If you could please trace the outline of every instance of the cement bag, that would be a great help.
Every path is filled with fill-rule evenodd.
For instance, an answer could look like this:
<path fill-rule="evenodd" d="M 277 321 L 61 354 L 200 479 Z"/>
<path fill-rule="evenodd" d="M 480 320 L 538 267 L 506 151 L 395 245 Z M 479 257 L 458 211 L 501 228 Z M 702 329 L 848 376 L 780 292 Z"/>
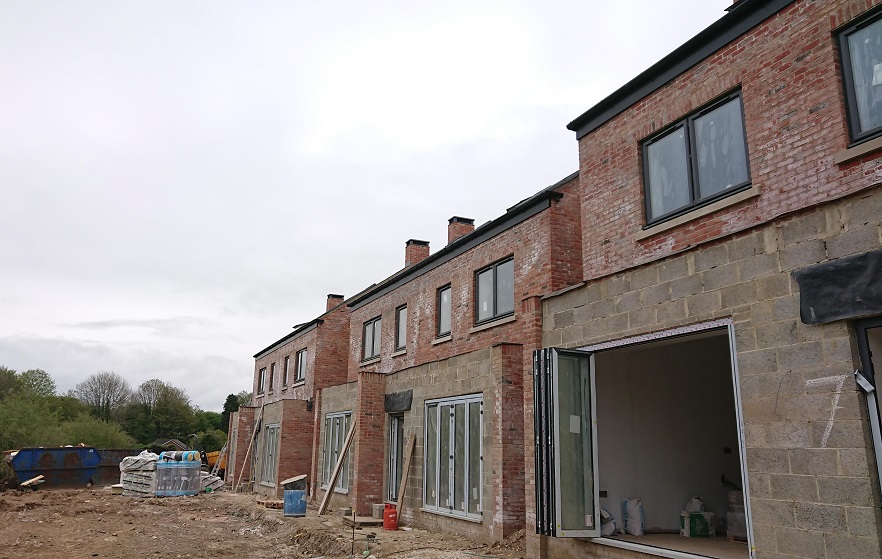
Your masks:
<path fill-rule="evenodd" d="M 683 511 L 690 512 L 702 512 L 705 510 L 703 500 L 697 496 L 693 496 L 687 503 Z"/>
<path fill-rule="evenodd" d="M 640 536 L 644 534 L 644 510 L 640 499 L 624 499 L 622 504 L 623 514 L 623 528 L 625 533 L 636 536 Z"/>
<path fill-rule="evenodd" d="M 600 512 L 601 524 L 601 536 L 609 536 L 613 535 L 616 531 L 617 526 L 615 518 L 605 509 L 601 508 Z"/>

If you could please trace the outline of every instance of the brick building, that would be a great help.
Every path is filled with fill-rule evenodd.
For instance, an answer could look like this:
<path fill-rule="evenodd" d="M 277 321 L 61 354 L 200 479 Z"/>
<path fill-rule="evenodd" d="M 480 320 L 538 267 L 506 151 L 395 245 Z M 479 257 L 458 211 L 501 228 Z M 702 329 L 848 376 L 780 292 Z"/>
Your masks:
<path fill-rule="evenodd" d="M 880 442 L 874 392 L 868 399 L 855 380 L 856 368 L 872 379 L 871 347 L 881 347 L 882 315 L 880 229 L 882 225 L 882 137 L 882 21 L 877 2 L 740 0 L 720 20 L 569 124 L 579 142 L 584 284 L 543 301 L 543 347 L 550 348 L 536 355 L 537 382 L 526 393 L 525 420 L 528 480 L 528 525 L 542 535 L 528 535 L 528 557 L 749 557 L 878 558 L 880 554 L 880 504 L 875 450 Z M 750 546 L 720 538 L 684 538 L 676 534 L 684 506 L 692 495 L 700 495 L 719 530 L 736 531 Z M 602 535 L 602 509 L 623 522 L 623 499 L 641 499 L 646 535 Z M 743 495 L 728 490 L 742 485 Z"/>
<path fill-rule="evenodd" d="M 494 541 L 527 527 L 527 557 L 682 558 L 879 558 L 882 521 L 878 471 L 882 446 L 873 370 L 882 354 L 882 4 L 868 0 L 739 0 L 716 22 L 569 124 L 578 139 L 579 171 L 475 230 L 469 219 L 451 218 L 448 245 L 432 254 L 426 241 L 408 240 L 403 270 L 338 305 L 334 363 L 307 370 L 304 385 L 279 397 L 279 365 L 329 323 L 302 327 L 255 356 L 255 404 L 233 418 L 238 449 L 246 446 L 257 414 L 265 414 L 283 434 L 288 416 L 302 425 L 311 400 L 310 455 L 257 440 L 254 472 L 259 492 L 278 491 L 260 470 L 265 460 L 278 462 L 274 475 L 309 472 L 314 499 L 333 491 L 332 504 L 368 513 L 372 504 L 393 500 L 406 478 L 401 521 Z M 703 498 L 706 528 L 731 537 L 689 538 L 679 536 L 681 513 L 692 496 Z M 328 479 L 352 425 L 357 428 L 340 476 L 332 488 Z M 637 522 L 624 523 L 623 502 L 640 499 Z M 411 468 L 401 472 L 410 439 L 415 439 Z M 608 533 L 613 517 L 617 527 L 642 534 Z"/>

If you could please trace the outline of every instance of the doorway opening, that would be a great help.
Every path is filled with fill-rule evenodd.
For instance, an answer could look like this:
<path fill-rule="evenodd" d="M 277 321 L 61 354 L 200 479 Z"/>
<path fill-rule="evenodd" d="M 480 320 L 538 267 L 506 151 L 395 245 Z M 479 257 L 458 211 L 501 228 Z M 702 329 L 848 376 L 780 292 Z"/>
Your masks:
<path fill-rule="evenodd" d="M 708 557 L 716 559 L 748 559 L 749 513 L 746 509 L 743 439 L 732 355 L 732 329 L 730 325 L 693 333 L 678 332 L 632 343 L 578 350 L 548 349 L 535 359 L 537 374 L 537 508 L 540 533 L 561 537 L 593 537 L 593 542 L 668 557 Z M 551 437 L 552 445 L 541 443 L 544 435 Z"/>

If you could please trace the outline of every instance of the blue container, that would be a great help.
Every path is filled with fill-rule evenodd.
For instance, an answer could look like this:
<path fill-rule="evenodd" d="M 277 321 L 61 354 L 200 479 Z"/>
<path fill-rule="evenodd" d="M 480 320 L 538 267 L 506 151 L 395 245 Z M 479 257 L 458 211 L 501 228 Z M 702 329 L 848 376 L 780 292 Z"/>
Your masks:
<path fill-rule="evenodd" d="M 159 461 L 156 465 L 156 488 L 154 492 L 155 496 L 186 496 L 197 495 L 201 490 L 200 462 L 196 461 L 165 462 Z"/>
<path fill-rule="evenodd" d="M 43 487 L 52 488 L 59 488 L 84 487 L 89 484 L 96 472 L 101 462 L 101 454 L 93 447 L 56 447 L 52 448 L 26 448 L 20 449 L 10 463 L 20 484 L 39 475 L 44 475 L 44 482 Z"/>
<path fill-rule="evenodd" d="M 284 490 L 284 502 L 283 515 L 287 517 L 302 517 L 306 515 L 307 502 L 306 491 L 304 490 Z"/>

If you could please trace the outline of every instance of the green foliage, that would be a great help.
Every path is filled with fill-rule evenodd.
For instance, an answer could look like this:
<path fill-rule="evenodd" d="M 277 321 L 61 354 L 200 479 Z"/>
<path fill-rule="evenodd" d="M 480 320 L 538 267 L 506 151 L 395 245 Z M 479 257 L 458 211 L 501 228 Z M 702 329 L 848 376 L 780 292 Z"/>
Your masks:
<path fill-rule="evenodd" d="M 198 409 L 194 411 L 196 422 L 196 428 L 197 432 L 206 432 L 212 430 L 222 430 L 222 415 L 218 412 L 199 410 Z"/>
<path fill-rule="evenodd" d="M 31 446 L 56 446 L 60 444 L 70 444 L 63 441 L 58 428 L 60 423 L 57 416 L 53 413 L 44 399 L 34 399 L 19 393 L 7 397 L 0 401 L 0 423 L 3 427 L 0 431 L 0 450 L 16 449 Z"/>
<path fill-rule="evenodd" d="M 57 416 L 60 421 L 68 421 L 76 419 L 82 414 L 89 413 L 89 407 L 73 396 L 68 395 L 58 396 L 45 400 L 48 406 Z"/>
<path fill-rule="evenodd" d="M 131 389 L 127 381 L 117 374 L 111 371 L 104 371 L 89 376 L 86 380 L 77 384 L 74 393 L 80 400 L 91 408 L 93 415 L 102 419 L 108 420 L 115 416 L 131 398 Z"/>
<path fill-rule="evenodd" d="M 158 379 L 151 379 L 141 384 L 135 392 L 131 402 L 122 408 L 121 415 L 126 431 L 144 445 L 160 437 L 178 438 L 183 440 L 196 431 L 200 424 L 196 413 L 190 403 L 189 398 L 184 391 Z M 206 423 L 205 429 L 213 428 L 212 424 Z"/>
<path fill-rule="evenodd" d="M 246 406 L 251 405 L 252 397 L 252 393 L 248 391 L 240 391 L 236 396 L 239 402 L 239 406 Z"/>
<path fill-rule="evenodd" d="M 234 394 L 229 394 L 224 402 L 221 420 L 221 429 L 228 432 L 229 420 L 231 413 L 238 411 L 240 406 L 238 397 Z"/>
<path fill-rule="evenodd" d="M 200 451 L 208 452 L 217 451 L 221 450 L 227 439 L 227 434 L 221 430 L 215 429 L 210 429 L 212 430 L 197 433 L 199 440 Z"/>
<path fill-rule="evenodd" d="M 71 441 L 70 445 L 82 443 L 88 446 L 94 446 L 100 448 L 133 448 L 136 444 L 134 439 L 117 423 L 105 421 L 84 413 L 74 420 L 63 422 L 60 426 L 60 431 L 66 440 Z"/>
<path fill-rule="evenodd" d="M 0 366 L 0 400 L 12 394 L 20 391 L 21 387 L 21 382 L 15 370 L 9 369 L 3 366 Z"/>
<path fill-rule="evenodd" d="M 18 376 L 21 382 L 21 389 L 25 394 L 36 397 L 50 397 L 55 395 L 56 391 L 56 384 L 53 378 L 45 371 L 41 369 L 32 369 L 21 373 Z"/>

